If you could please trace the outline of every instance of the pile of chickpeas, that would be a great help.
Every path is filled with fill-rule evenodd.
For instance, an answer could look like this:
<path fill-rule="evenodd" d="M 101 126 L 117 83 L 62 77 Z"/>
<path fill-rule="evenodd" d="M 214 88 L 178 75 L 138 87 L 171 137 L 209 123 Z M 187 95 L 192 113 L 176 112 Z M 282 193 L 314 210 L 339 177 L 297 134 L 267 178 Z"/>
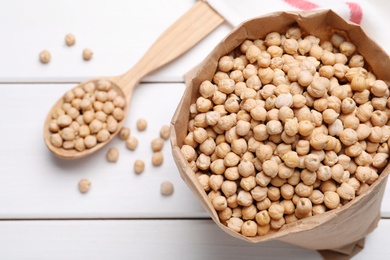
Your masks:
<path fill-rule="evenodd" d="M 125 99 L 115 90 L 110 82 L 106 80 L 99 80 L 95 82 L 88 82 L 69 91 L 64 95 L 62 106 L 54 111 L 51 117 L 52 119 L 49 124 L 50 138 L 50 142 L 54 147 L 61 148 L 68 150 L 74 149 L 80 152 L 94 147 L 99 143 L 106 142 L 114 132 L 118 130 L 118 123 L 122 121 L 125 117 L 124 110 L 126 103 Z"/>
<path fill-rule="evenodd" d="M 199 96 L 190 107 L 190 119 L 188 125 L 188 133 L 181 148 L 181 152 L 189 164 L 218 214 L 220 221 L 230 229 L 249 237 L 275 232 L 286 224 L 341 207 L 366 191 L 369 186 L 375 182 L 388 161 L 390 129 L 389 123 L 390 107 L 389 89 L 385 82 L 377 78 L 368 68 L 363 57 L 357 53 L 356 46 L 341 33 L 334 33 L 329 40 L 322 41 L 315 36 L 306 34 L 297 27 L 290 27 L 283 36 L 277 32 L 270 32 L 264 39 L 246 40 L 235 50 L 219 59 L 217 70 L 212 80 L 205 80 L 199 87 Z"/>

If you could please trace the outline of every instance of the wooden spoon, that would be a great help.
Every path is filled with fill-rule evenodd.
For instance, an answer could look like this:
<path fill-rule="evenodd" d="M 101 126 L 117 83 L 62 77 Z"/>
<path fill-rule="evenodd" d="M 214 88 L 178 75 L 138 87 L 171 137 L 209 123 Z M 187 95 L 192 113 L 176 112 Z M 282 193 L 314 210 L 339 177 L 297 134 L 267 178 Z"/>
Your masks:
<path fill-rule="evenodd" d="M 110 81 L 115 91 L 127 101 L 124 110 L 126 116 L 132 93 L 135 87 L 144 76 L 180 56 L 211 32 L 225 20 L 218 14 L 206 3 L 202 1 L 198 1 L 195 5 L 172 25 L 162 34 L 134 67 L 124 74 L 116 77 L 103 79 Z M 80 152 L 74 149 L 66 149 L 53 146 L 50 140 L 51 133 L 49 129 L 49 123 L 51 122 L 53 112 L 64 104 L 62 96 L 52 108 L 47 115 L 44 125 L 44 139 L 49 150 L 59 157 L 64 158 L 79 158 L 85 156 L 94 152 L 101 148 L 114 138 L 119 131 L 125 120 L 125 118 L 119 122 L 117 130 L 112 134 L 107 141 L 99 143 L 90 149 L 86 149 Z M 95 82 L 100 79 L 95 79 L 79 84 L 81 85 L 90 82 Z"/>

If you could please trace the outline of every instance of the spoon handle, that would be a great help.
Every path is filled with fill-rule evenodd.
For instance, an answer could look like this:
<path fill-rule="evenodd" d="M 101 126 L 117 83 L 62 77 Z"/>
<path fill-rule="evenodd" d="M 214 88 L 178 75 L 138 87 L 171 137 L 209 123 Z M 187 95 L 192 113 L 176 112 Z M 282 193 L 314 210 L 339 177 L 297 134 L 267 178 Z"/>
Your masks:
<path fill-rule="evenodd" d="M 124 74 L 118 77 L 116 81 L 118 85 L 122 87 L 124 94 L 129 97 L 134 87 L 145 75 L 168 63 L 183 54 L 216 28 L 225 20 L 217 13 L 205 2 L 201 1 L 197 1 L 197 3 L 173 24 L 160 36 L 133 68 Z"/>

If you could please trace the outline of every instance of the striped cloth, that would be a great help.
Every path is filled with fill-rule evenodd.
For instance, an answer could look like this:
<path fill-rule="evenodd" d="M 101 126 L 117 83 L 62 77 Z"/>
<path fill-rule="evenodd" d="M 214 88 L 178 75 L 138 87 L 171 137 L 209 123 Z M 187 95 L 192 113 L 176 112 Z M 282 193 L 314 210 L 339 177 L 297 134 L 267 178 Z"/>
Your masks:
<path fill-rule="evenodd" d="M 229 22 L 233 27 L 248 19 L 275 11 L 290 11 L 331 9 L 337 13 L 342 17 L 355 23 L 360 24 L 367 33 L 390 54 L 390 36 L 389 29 L 386 27 L 390 25 L 390 18 L 386 14 L 390 9 L 390 1 L 372 0 L 310 0 L 222 0 L 207 0 L 207 2 Z"/>

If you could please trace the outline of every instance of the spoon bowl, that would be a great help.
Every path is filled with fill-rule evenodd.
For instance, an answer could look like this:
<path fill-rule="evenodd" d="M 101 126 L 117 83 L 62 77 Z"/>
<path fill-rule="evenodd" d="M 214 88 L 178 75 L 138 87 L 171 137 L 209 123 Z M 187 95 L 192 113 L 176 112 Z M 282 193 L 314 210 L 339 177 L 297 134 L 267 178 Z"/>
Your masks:
<path fill-rule="evenodd" d="M 48 126 L 53 119 L 53 115 L 57 109 L 62 107 L 65 102 L 63 98 L 60 98 L 53 106 L 47 115 L 44 125 L 44 139 L 45 143 L 49 150 L 59 157 L 68 159 L 79 158 L 90 154 L 100 149 L 113 139 L 118 133 L 125 122 L 125 118 L 119 121 L 117 128 L 114 132 L 112 132 L 106 141 L 102 142 L 98 142 L 94 147 L 86 149 L 82 151 L 79 151 L 75 149 L 66 149 L 59 147 L 54 146 L 50 140 L 53 133 L 50 131 Z M 130 97 L 126 99 L 126 96 L 122 89 L 118 86 L 112 80 L 108 80 L 111 84 L 112 89 L 116 91 L 117 94 L 126 100 L 125 106 L 123 109 L 124 113 L 127 114 L 128 106 Z M 73 88 L 80 87 L 88 83 L 96 83 L 99 79 L 94 80 L 89 80 L 81 83 Z"/>
<path fill-rule="evenodd" d="M 124 117 L 117 121 L 118 125 L 115 131 L 110 131 L 110 135 L 105 141 L 99 142 L 94 146 L 80 151 L 70 147 L 67 149 L 53 145 L 51 140 L 58 131 L 50 131 L 49 126 L 52 120 L 55 120 L 52 115 L 64 105 L 64 97 L 60 98 L 54 105 L 49 112 L 44 123 L 44 141 L 49 150 L 59 157 L 70 159 L 79 158 L 91 154 L 104 146 L 118 134 L 126 119 L 127 112 L 129 108 L 130 101 L 133 90 L 144 76 L 166 64 L 183 54 L 216 28 L 224 21 L 222 17 L 209 7 L 208 4 L 202 1 L 197 1 L 197 3 L 162 34 L 134 67 L 124 74 L 116 77 L 102 79 L 110 82 L 113 89 L 125 100 L 125 104 L 123 108 Z M 97 82 L 101 79 L 94 79 L 81 83 L 75 87 L 83 86 L 90 82 Z M 75 130 L 75 138 L 78 138 L 78 134 Z M 79 109 L 81 115 L 83 111 Z M 101 122 L 103 125 L 107 122 Z"/>

